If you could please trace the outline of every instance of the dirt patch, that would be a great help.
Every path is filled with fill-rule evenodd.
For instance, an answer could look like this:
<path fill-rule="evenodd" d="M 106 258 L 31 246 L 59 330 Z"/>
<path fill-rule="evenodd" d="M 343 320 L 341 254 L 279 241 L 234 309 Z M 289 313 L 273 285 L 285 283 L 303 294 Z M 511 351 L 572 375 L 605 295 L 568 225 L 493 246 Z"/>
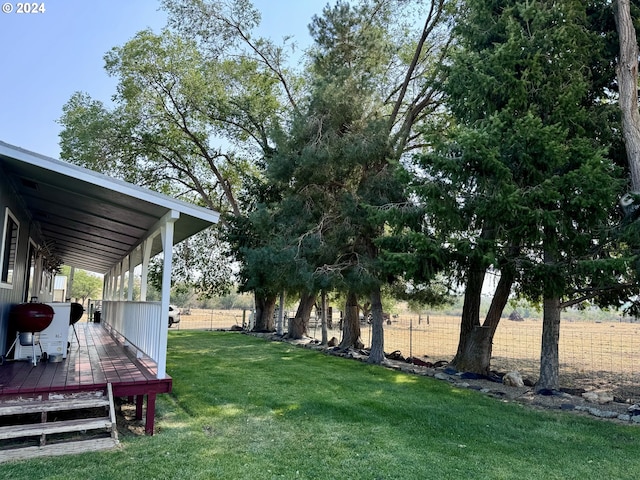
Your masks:
<path fill-rule="evenodd" d="M 119 438 L 135 436 L 145 436 L 145 430 L 144 419 L 138 420 L 136 418 L 136 407 L 135 403 L 129 403 L 125 398 L 115 398 L 114 400 L 116 412 L 116 420 Z"/>

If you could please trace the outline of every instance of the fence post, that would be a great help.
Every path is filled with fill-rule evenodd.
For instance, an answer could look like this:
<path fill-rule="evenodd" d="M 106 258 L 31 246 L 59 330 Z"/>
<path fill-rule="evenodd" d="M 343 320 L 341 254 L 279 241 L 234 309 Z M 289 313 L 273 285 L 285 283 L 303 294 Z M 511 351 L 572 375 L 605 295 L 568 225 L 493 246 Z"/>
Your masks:
<path fill-rule="evenodd" d="M 411 358 L 413 357 L 412 352 L 412 338 L 413 324 L 413 320 L 414 319 L 410 318 L 410 326 L 409 330 L 410 336 L 410 353 L 409 358 Z"/>

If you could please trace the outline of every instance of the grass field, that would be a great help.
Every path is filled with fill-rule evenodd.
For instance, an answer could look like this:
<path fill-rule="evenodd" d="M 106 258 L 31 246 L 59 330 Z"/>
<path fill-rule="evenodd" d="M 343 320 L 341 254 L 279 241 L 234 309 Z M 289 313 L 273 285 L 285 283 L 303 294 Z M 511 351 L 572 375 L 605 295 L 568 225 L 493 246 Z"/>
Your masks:
<path fill-rule="evenodd" d="M 600 421 L 561 412 L 534 411 L 519 404 L 500 401 L 467 389 L 458 389 L 445 382 L 331 356 L 279 342 L 270 342 L 237 333 L 173 330 L 169 333 L 168 370 L 174 381 L 173 394 L 158 396 L 157 433 L 154 437 L 121 436 L 121 448 L 114 451 L 33 460 L 0 465 L 0 478 L 19 480 L 113 479 L 117 478 L 154 479 L 354 479 L 510 479 L 545 480 L 636 479 L 640 468 L 640 458 L 637 454 L 640 428 Z"/>
<path fill-rule="evenodd" d="M 560 369 L 562 387 L 604 389 L 625 400 L 640 402 L 640 323 L 613 321 L 604 322 L 564 320 L 561 325 L 560 348 Z M 402 315 L 392 318 L 391 324 L 385 326 L 385 351 L 390 352 L 398 350 L 405 356 L 426 357 L 431 361 L 452 359 L 456 351 L 459 332 L 459 318 L 454 316 L 432 315 L 415 316 Z M 541 319 L 529 319 L 519 322 L 503 319 L 497 329 L 493 348 L 492 367 L 500 371 L 518 370 L 535 381 L 538 376 L 542 326 Z M 249 321 L 249 311 L 235 310 L 192 310 L 190 315 L 183 315 L 178 329 L 227 329 L 234 325 L 241 326 Z M 312 321 L 308 331 L 313 338 L 321 339 L 321 327 Z M 362 328 L 362 339 L 366 346 L 370 344 L 370 327 L 365 324 Z M 329 331 L 329 338 L 334 336 L 340 340 L 340 332 L 337 328 Z"/>

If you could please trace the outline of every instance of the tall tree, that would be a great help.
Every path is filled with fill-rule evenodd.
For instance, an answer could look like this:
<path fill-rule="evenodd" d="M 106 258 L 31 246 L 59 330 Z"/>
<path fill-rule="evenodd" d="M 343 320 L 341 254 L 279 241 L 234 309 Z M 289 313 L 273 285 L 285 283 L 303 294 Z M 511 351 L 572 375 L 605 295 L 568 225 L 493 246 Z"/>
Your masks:
<path fill-rule="evenodd" d="M 631 13 L 631 0 L 614 0 L 613 5 L 614 16 L 619 40 L 619 53 L 617 71 L 619 94 L 619 103 L 622 114 L 622 126 L 631 180 L 631 190 L 634 194 L 640 193 L 640 113 L 638 109 L 638 64 L 639 52 L 635 27 Z"/>
<path fill-rule="evenodd" d="M 73 278 L 73 284 L 70 292 L 68 292 L 70 298 L 80 299 L 83 305 L 87 299 L 92 298 L 94 299 L 99 298 L 102 292 L 103 284 L 102 278 L 87 272 L 84 270 L 75 270 Z M 65 266 L 61 270 L 60 275 L 66 276 L 70 276 L 70 268 Z"/>
<path fill-rule="evenodd" d="M 65 106 L 61 122 L 64 128 L 61 136 L 62 158 L 101 171 L 106 171 L 126 179 L 222 212 L 225 219 L 243 214 L 237 196 L 246 178 L 260 175 L 260 162 L 274 151 L 271 134 L 287 117 L 287 110 L 295 107 L 295 77 L 281 67 L 286 60 L 285 51 L 270 41 L 254 37 L 251 33 L 260 22 L 259 12 L 248 1 L 198 1 L 166 0 L 161 3 L 169 14 L 169 27 L 158 34 L 147 30 L 140 32 L 123 46 L 115 48 L 105 56 L 107 72 L 119 80 L 113 108 L 109 109 L 85 94 L 75 94 Z M 198 279 L 216 280 L 216 275 L 206 275 Z"/>
<path fill-rule="evenodd" d="M 558 340 L 553 330 L 559 321 L 560 298 L 576 286 L 587 287 L 574 273 L 576 263 L 584 269 L 594 256 L 600 230 L 607 222 L 620 185 L 611 161 L 605 158 L 599 102 L 606 94 L 593 88 L 597 81 L 589 76 L 587 67 L 594 64 L 603 50 L 599 35 L 589 32 L 585 5 L 577 0 L 558 3 L 511 0 L 488 2 L 469 0 L 459 14 L 457 29 L 458 46 L 444 86 L 455 124 L 433 153 L 422 158 L 426 176 L 422 193 L 431 210 L 432 227 L 447 245 L 457 278 L 466 288 L 458 349 L 452 363 L 459 369 L 488 374 L 493 336 L 515 281 L 521 290 L 536 290 L 547 306 L 546 338 Z M 501 273 L 487 316 L 481 324 L 479 309 L 485 274 L 491 268 Z M 593 280 L 593 273 L 582 280 Z"/>
<path fill-rule="evenodd" d="M 342 348 L 360 345 L 356 295 L 365 295 L 372 306 L 373 336 L 370 362 L 379 363 L 384 359 L 383 342 L 381 288 L 391 273 L 380 259 L 380 239 L 386 235 L 389 212 L 408 202 L 406 191 L 397 172 L 402 170 L 400 160 L 405 153 L 416 146 L 416 127 L 437 109 L 438 101 L 433 80 L 437 73 L 437 61 L 446 51 L 446 38 L 437 38 L 444 17 L 445 1 L 430 2 L 424 15 L 424 23 L 415 40 L 398 35 L 398 29 L 407 34 L 409 26 L 400 23 L 397 8 L 407 8 L 407 3 L 395 2 L 363 1 L 354 6 L 342 1 L 325 8 L 322 15 L 315 17 L 310 27 L 314 45 L 311 51 L 310 92 L 291 133 L 288 150 L 280 149 L 280 155 L 273 157 L 270 168 L 274 178 L 290 186 L 290 193 L 316 213 L 308 228 L 298 232 L 298 238 L 316 238 L 332 252 L 334 258 L 316 257 L 311 262 L 319 276 L 330 277 L 329 283 L 347 291 Z"/>

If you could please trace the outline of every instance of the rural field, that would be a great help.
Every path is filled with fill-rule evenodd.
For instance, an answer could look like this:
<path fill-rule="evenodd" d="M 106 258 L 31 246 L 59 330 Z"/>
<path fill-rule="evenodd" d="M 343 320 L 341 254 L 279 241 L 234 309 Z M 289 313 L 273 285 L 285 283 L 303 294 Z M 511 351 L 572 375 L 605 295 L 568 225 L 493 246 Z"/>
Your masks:
<path fill-rule="evenodd" d="M 563 320 L 560 337 L 560 367 L 561 383 L 562 387 L 606 390 L 625 400 L 640 402 L 640 323 L 616 321 L 591 321 Z M 427 359 L 432 362 L 440 360 L 451 360 L 456 350 L 459 332 L 459 317 L 434 314 L 430 315 L 399 315 L 392 318 L 391 323 L 385 326 L 385 349 L 387 353 L 398 351 L 405 357 L 413 356 Z M 501 371 L 518 370 L 533 381 L 537 379 L 541 342 L 542 322 L 539 318 L 520 321 L 502 319 L 495 336 L 493 348 L 492 365 L 495 370 Z M 190 314 L 182 314 L 180 325 L 174 325 L 172 329 L 186 330 L 190 329 L 211 330 L 226 329 L 249 324 L 250 311 L 236 310 L 210 310 L 192 309 Z M 321 339 L 321 329 L 313 317 L 308 332 L 312 338 Z M 370 326 L 366 323 L 361 326 L 364 345 L 369 346 L 371 337 Z M 333 329 L 329 330 L 329 337 L 340 339 L 340 331 L 335 320 Z"/>

